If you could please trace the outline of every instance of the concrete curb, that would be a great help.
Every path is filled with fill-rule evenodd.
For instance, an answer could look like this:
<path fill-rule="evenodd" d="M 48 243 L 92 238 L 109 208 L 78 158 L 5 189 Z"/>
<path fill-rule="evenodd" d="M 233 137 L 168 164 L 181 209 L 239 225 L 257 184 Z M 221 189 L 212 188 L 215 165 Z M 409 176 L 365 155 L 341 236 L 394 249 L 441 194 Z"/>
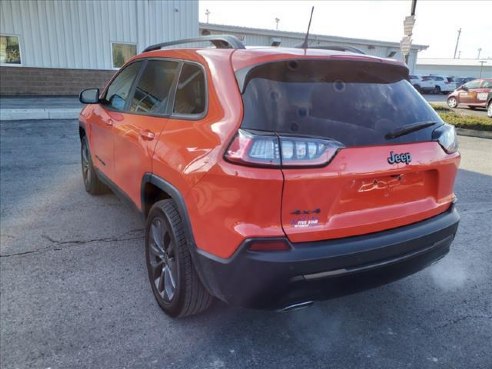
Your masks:
<path fill-rule="evenodd" d="M 481 131 L 469 129 L 467 129 L 455 127 L 458 135 L 474 137 L 490 139 L 492 139 L 492 131 Z"/>
<path fill-rule="evenodd" d="M 62 108 L 58 109 L 0 109 L 0 121 L 14 120 L 43 120 L 70 119 L 77 119 L 80 113 L 81 109 L 79 108 Z"/>

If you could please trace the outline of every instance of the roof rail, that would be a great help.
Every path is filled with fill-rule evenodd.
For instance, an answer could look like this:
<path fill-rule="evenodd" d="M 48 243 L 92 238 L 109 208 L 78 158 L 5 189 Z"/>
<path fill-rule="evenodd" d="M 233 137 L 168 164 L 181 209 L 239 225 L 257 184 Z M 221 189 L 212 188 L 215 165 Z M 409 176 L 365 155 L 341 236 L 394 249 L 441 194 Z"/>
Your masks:
<path fill-rule="evenodd" d="M 196 42 L 209 41 L 217 48 L 245 49 L 244 45 L 236 36 L 230 35 L 210 35 L 194 38 L 184 39 L 161 43 L 149 46 L 150 47 L 145 48 L 143 52 L 158 50 L 165 47 L 169 46 L 178 45 Z"/>
<path fill-rule="evenodd" d="M 340 51 L 349 52 L 361 54 L 366 54 L 361 50 L 354 47 L 347 46 L 343 46 L 334 45 L 330 46 L 313 46 L 308 48 L 315 49 L 333 50 Z"/>

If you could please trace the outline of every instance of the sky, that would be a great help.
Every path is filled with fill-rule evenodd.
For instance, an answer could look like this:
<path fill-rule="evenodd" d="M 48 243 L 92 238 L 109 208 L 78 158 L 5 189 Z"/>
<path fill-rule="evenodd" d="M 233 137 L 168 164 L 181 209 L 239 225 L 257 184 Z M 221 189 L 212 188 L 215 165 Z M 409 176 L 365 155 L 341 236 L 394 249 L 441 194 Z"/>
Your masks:
<path fill-rule="evenodd" d="M 339 1 L 332 0 L 328 1 L 239 1 L 235 0 L 209 1 L 199 0 L 199 22 L 206 22 L 206 9 L 210 10 L 209 23 L 259 28 L 276 29 L 275 18 L 279 18 L 279 31 L 306 32 L 311 6 L 315 7 L 310 33 L 399 42 L 403 36 L 403 19 L 410 14 L 412 0 L 356 1 L 351 0 Z M 419 53 L 419 58 L 453 58 L 459 28 L 462 30 L 459 42 L 457 57 L 460 51 L 460 58 L 476 59 L 481 48 L 480 59 L 492 58 L 492 0 L 475 1 L 471 0 L 418 0 L 416 7 L 416 21 L 413 31 L 412 44 L 429 45 L 428 49 Z"/>

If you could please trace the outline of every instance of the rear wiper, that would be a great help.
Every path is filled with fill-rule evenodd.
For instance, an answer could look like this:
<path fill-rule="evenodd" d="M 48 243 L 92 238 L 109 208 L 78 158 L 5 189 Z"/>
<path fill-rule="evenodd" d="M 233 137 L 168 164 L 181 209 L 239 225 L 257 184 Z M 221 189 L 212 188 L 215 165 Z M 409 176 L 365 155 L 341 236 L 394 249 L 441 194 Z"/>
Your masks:
<path fill-rule="evenodd" d="M 433 121 L 425 121 L 423 122 L 419 122 L 403 126 L 389 132 L 385 135 L 385 139 L 391 139 L 399 137 L 419 130 L 429 127 L 438 123 L 439 122 Z"/>

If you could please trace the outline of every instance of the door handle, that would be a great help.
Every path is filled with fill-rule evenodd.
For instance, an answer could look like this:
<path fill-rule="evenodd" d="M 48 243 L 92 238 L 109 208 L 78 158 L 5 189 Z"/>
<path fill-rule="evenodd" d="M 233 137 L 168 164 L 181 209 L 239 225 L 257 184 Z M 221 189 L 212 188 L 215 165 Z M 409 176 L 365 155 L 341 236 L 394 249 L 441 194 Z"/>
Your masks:
<path fill-rule="evenodd" d="M 107 121 L 106 119 L 106 124 L 109 126 L 113 126 L 113 120 L 112 119 L 108 119 Z"/>
<path fill-rule="evenodd" d="M 149 130 L 145 129 L 140 131 L 140 135 L 144 140 L 151 141 L 155 138 L 155 133 Z"/>

